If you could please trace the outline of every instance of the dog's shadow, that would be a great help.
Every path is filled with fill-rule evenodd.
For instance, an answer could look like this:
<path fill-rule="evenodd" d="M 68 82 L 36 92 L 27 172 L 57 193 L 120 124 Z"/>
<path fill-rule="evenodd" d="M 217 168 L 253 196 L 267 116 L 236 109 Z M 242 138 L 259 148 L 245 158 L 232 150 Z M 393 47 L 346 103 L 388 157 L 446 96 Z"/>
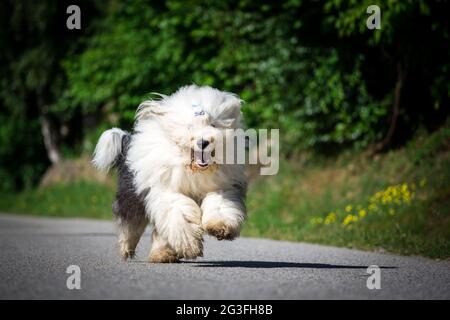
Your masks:
<path fill-rule="evenodd" d="M 181 263 L 188 264 L 192 264 L 196 267 L 208 268 L 212 267 L 219 268 L 254 268 L 259 269 L 282 268 L 297 268 L 320 269 L 366 269 L 370 266 L 354 265 L 339 265 L 335 264 L 313 263 L 282 262 L 272 261 L 185 261 Z M 398 267 L 392 266 L 379 266 L 380 269 L 395 269 Z"/>

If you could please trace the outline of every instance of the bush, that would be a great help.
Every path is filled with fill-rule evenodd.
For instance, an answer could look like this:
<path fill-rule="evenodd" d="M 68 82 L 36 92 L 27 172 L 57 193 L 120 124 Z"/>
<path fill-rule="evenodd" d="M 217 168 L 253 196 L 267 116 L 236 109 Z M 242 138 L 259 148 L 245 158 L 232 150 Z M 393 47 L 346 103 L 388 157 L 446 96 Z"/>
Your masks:
<path fill-rule="evenodd" d="M 194 82 L 201 85 L 212 85 L 228 91 L 238 92 L 246 102 L 244 109 L 249 126 L 281 128 L 285 152 L 294 151 L 302 148 L 333 144 L 366 144 L 380 138 L 383 133 L 377 125 L 386 117 L 388 105 L 383 101 L 376 101 L 368 92 L 360 69 L 363 59 L 361 55 L 355 54 L 350 68 L 344 65 L 337 50 L 323 44 L 319 46 L 311 46 L 300 36 L 302 16 L 287 3 L 256 6 L 246 1 L 213 3 L 207 6 L 201 1 L 190 4 L 190 9 L 186 10 L 183 1 L 168 1 L 166 5 L 156 6 L 137 0 L 117 5 L 111 14 L 98 24 L 98 32 L 88 39 L 88 49 L 75 59 L 67 60 L 65 64 L 69 79 L 69 87 L 60 104 L 65 106 L 69 100 L 71 108 L 83 107 L 84 112 L 96 113 L 99 107 L 106 115 L 106 121 L 113 125 L 131 126 L 136 106 L 152 91 L 168 94 L 180 86 Z"/>

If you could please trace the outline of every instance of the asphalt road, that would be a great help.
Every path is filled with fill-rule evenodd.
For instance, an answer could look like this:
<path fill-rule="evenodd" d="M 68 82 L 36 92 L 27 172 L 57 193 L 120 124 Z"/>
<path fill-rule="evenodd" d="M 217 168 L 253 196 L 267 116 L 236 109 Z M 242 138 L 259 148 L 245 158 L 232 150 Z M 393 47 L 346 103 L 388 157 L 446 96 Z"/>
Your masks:
<path fill-rule="evenodd" d="M 122 262 L 116 251 L 116 239 L 114 227 L 111 222 L 79 219 L 31 218 L 1 214 L 0 219 L 0 299 L 314 299 L 411 299 L 450 299 L 450 261 L 436 261 L 418 257 L 406 257 L 308 244 L 246 238 L 230 242 L 219 242 L 211 238 L 206 239 L 204 258 L 177 264 L 166 265 L 150 264 L 145 261 L 150 246 L 150 235 L 146 233 L 138 247 L 138 258 L 130 262 Z M 69 265 L 78 265 L 81 271 L 81 289 L 68 290 L 66 283 L 69 276 L 65 271 Z M 381 275 L 381 289 L 368 290 L 366 283 L 369 276 L 366 268 L 371 265 L 379 265 Z"/>

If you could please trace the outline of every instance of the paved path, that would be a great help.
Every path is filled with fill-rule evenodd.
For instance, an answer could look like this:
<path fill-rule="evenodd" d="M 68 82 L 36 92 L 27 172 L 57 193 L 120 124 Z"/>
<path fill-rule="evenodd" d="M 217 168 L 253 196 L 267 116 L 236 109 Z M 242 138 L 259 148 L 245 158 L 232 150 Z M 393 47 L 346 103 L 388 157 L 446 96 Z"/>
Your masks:
<path fill-rule="evenodd" d="M 0 219 L 0 299 L 34 298 L 43 299 L 194 299 L 308 299 L 323 298 L 328 299 L 431 298 L 450 299 L 450 261 L 435 261 L 418 257 L 406 257 L 300 243 L 244 238 L 231 242 L 219 242 L 211 238 L 206 239 L 204 258 L 194 261 L 168 265 L 148 264 L 145 260 L 149 249 L 150 237 L 147 231 L 138 248 L 138 258 L 130 262 L 122 262 L 116 253 L 116 238 L 113 223 L 104 221 L 73 219 L 30 218 L 1 214 Z M 66 286 L 66 268 L 70 265 L 78 265 L 81 269 L 81 290 L 68 290 Z M 381 290 L 369 290 L 366 286 L 368 265 L 377 265 L 381 267 Z"/>

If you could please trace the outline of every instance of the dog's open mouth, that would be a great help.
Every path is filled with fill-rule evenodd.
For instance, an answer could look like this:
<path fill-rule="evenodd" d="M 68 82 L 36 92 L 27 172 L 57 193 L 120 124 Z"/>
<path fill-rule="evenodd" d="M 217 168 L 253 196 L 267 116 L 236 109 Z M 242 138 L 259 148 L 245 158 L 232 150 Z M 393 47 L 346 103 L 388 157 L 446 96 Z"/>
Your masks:
<path fill-rule="evenodd" d="M 192 149 L 191 150 L 191 165 L 192 169 L 202 170 L 206 170 L 209 167 L 214 164 L 214 150 L 210 152 L 211 151 L 199 151 Z"/>

